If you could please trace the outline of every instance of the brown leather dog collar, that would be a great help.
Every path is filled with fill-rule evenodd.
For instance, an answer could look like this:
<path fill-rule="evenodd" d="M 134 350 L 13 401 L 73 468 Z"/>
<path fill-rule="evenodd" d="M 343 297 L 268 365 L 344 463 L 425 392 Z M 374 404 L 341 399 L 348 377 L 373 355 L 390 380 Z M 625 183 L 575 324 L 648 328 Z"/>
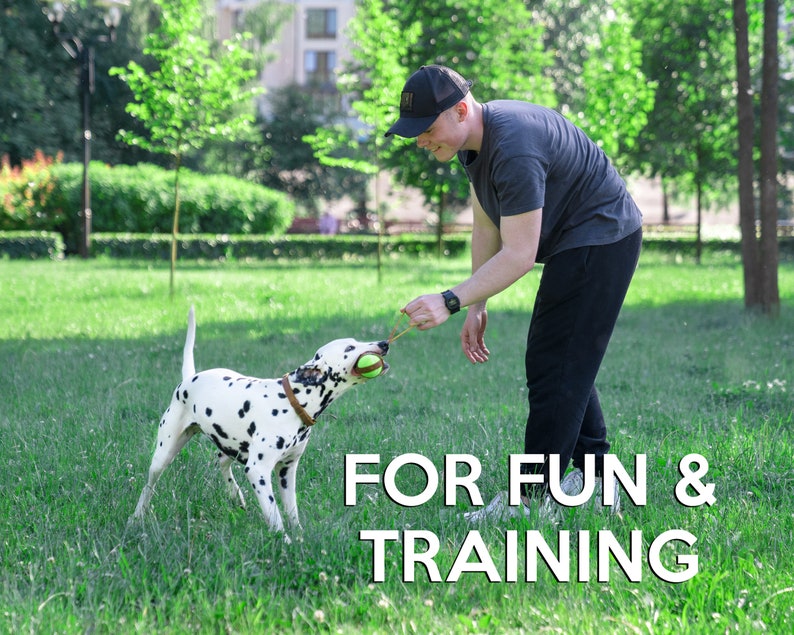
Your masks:
<path fill-rule="evenodd" d="M 285 394 L 292 407 L 306 426 L 313 426 L 315 423 L 315 419 L 311 417 L 308 413 L 298 401 L 292 389 L 289 379 L 289 372 L 282 377 L 282 385 Z"/>

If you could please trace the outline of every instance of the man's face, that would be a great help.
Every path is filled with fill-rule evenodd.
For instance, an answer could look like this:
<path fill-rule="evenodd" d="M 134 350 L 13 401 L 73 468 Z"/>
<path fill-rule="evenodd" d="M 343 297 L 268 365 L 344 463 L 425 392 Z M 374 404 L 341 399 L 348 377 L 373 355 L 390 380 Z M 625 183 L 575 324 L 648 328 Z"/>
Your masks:
<path fill-rule="evenodd" d="M 462 146 L 465 140 L 465 131 L 462 126 L 455 106 L 441 114 L 430 127 L 416 138 L 417 147 L 428 150 L 439 162 L 447 162 L 454 158 Z"/>

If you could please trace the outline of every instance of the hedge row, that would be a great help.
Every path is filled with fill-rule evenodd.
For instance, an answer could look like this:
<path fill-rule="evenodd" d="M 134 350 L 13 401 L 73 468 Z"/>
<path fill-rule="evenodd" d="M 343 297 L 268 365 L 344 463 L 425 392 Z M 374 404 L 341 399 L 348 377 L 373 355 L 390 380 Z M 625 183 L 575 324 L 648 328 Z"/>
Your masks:
<path fill-rule="evenodd" d="M 222 175 L 204 175 L 183 168 L 180 172 L 180 231 L 187 234 L 212 233 L 282 235 L 291 224 L 295 213 L 294 203 L 285 194 L 244 180 Z M 174 172 L 149 164 L 108 166 L 97 161 L 90 164 L 92 227 L 95 232 L 171 233 L 175 197 Z M 62 164 L 54 163 L 41 166 L 35 174 L 19 181 L 9 178 L 3 187 L 20 189 L 0 198 L 0 229 L 58 231 L 64 238 L 68 252 L 76 251 L 82 227 L 77 211 L 81 209 L 83 166 L 77 163 Z"/>
<path fill-rule="evenodd" d="M 179 257 L 189 259 L 222 260 L 241 259 L 321 259 L 334 260 L 373 257 L 377 254 L 378 242 L 377 236 L 364 234 L 346 234 L 331 236 L 308 234 L 273 237 L 250 235 L 205 234 L 183 235 L 178 238 Z M 113 234 L 97 233 L 92 236 L 92 255 L 105 257 L 165 260 L 170 258 L 171 235 L 165 234 Z M 39 258 L 62 259 L 65 254 L 64 243 L 59 234 L 52 232 L 0 232 L 0 258 Z M 435 256 L 437 252 L 436 237 L 430 234 L 402 234 L 383 237 L 383 251 L 386 255 Z M 651 237 L 644 240 L 643 249 L 691 257 L 695 255 L 695 242 L 690 238 L 673 239 Z M 459 256 L 467 250 L 469 241 L 468 234 L 451 234 L 444 237 L 444 256 Z M 740 241 L 718 240 L 706 240 L 703 244 L 704 253 L 727 252 L 740 255 Z M 780 261 L 794 261 L 794 236 L 780 236 L 779 241 Z"/>
<path fill-rule="evenodd" d="M 250 235 L 201 234 L 197 235 L 179 235 L 178 240 L 179 258 L 214 260 L 249 259 L 304 259 L 315 258 L 332 260 L 373 257 L 377 254 L 378 244 L 377 236 L 358 234 L 329 236 L 311 235 L 287 235 L 279 237 L 256 236 Z M 166 260 L 170 258 L 171 236 L 166 234 L 111 234 L 97 233 L 92 235 L 91 253 L 95 256 L 122 258 Z M 0 232 L 0 256 L 15 258 L 37 257 L 49 249 L 52 242 L 61 238 L 58 234 L 42 232 Z M 383 237 L 383 253 L 387 255 L 406 255 L 415 256 L 434 255 L 438 252 L 434 235 L 404 234 Z M 444 255 L 458 256 L 468 248 L 467 235 L 451 235 L 444 238 Z M 63 241 L 50 257 L 55 259 L 64 257 Z M 39 245 L 27 252 L 21 246 L 39 240 Z"/>
<path fill-rule="evenodd" d="M 48 258 L 54 260 L 62 260 L 65 255 L 65 247 L 64 242 L 60 234 L 53 232 L 0 232 L 0 258 L 21 259 L 29 259 Z"/>
<path fill-rule="evenodd" d="M 280 258 L 299 259 L 315 258 L 333 260 L 376 256 L 378 247 L 377 235 L 341 235 L 331 236 L 309 235 L 289 235 L 275 238 L 271 237 L 238 235 L 206 235 L 181 235 L 178 240 L 180 256 L 189 259 L 221 260 L 240 259 L 276 259 Z M 93 254 L 119 258 L 141 258 L 170 259 L 171 236 L 165 235 L 142 235 L 94 234 L 92 248 Z M 388 255 L 402 255 L 421 256 L 436 253 L 436 241 L 433 235 L 405 235 L 384 237 L 382 242 L 383 252 Z M 444 238 L 444 255 L 458 255 L 464 252 L 468 244 L 468 237 L 459 235 Z"/>

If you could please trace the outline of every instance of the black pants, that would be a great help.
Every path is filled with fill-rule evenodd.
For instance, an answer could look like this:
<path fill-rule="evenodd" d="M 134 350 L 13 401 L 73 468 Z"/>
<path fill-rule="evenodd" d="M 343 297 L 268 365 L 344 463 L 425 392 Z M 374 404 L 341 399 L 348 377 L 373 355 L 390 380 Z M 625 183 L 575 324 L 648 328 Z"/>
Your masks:
<path fill-rule="evenodd" d="M 610 448 L 595 381 L 638 260 L 642 241 L 642 231 L 638 231 L 615 244 L 572 249 L 555 255 L 545 264 L 531 319 L 527 341 L 526 367 L 529 407 L 525 436 L 525 454 L 560 454 L 561 477 L 571 459 L 576 467 L 583 468 L 585 454 L 596 455 L 596 473 L 603 469 L 603 456 Z M 527 471 L 545 474 L 544 483 L 548 483 L 548 462 L 544 465 L 525 465 Z M 544 487 L 535 486 L 526 492 L 531 496 L 539 494 Z"/>

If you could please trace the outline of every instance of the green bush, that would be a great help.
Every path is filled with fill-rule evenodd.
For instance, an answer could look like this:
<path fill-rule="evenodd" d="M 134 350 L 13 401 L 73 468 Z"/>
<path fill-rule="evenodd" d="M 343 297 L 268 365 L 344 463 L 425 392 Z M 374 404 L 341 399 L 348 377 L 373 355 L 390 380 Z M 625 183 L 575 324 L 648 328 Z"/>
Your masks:
<path fill-rule="evenodd" d="M 203 175 L 182 168 L 180 172 L 180 231 L 186 233 L 214 233 L 279 235 L 290 226 L 295 211 L 294 205 L 286 195 L 253 183 L 223 175 Z M 167 233 L 171 231 L 174 207 L 174 172 L 148 164 L 110 167 L 98 162 L 90 164 L 92 223 L 93 232 Z M 78 212 L 81 206 L 83 164 L 70 163 L 51 166 L 51 170 L 55 185 L 54 190 L 43 202 L 42 217 L 62 219 L 56 228 L 63 234 L 68 251 L 74 251 L 82 230 Z"/>
<path fill-rule="evenodd" d="M 29 230 L 53 230 L 63 221 L 57 214 L 47 215 L 44 211 L 55 187 L 52 171 L 53 164 L 60 161 L 60 156 L 55 158 L 46 156 L 40 151 L 36 151 L 34 159 L 23 161 L 21 165 L 12 167 L 7 156 L 0 158 L 0 230 L 20 231 Z"/>
<path fill-rule="evenodd" d="M 52 260 L 60 260 L 64 258 L 65 249 L 61 235 L 55 232 L 21 231 L 0 232 L 0 258 L 21 259 L 29 259 L 48 258 Z"/>

